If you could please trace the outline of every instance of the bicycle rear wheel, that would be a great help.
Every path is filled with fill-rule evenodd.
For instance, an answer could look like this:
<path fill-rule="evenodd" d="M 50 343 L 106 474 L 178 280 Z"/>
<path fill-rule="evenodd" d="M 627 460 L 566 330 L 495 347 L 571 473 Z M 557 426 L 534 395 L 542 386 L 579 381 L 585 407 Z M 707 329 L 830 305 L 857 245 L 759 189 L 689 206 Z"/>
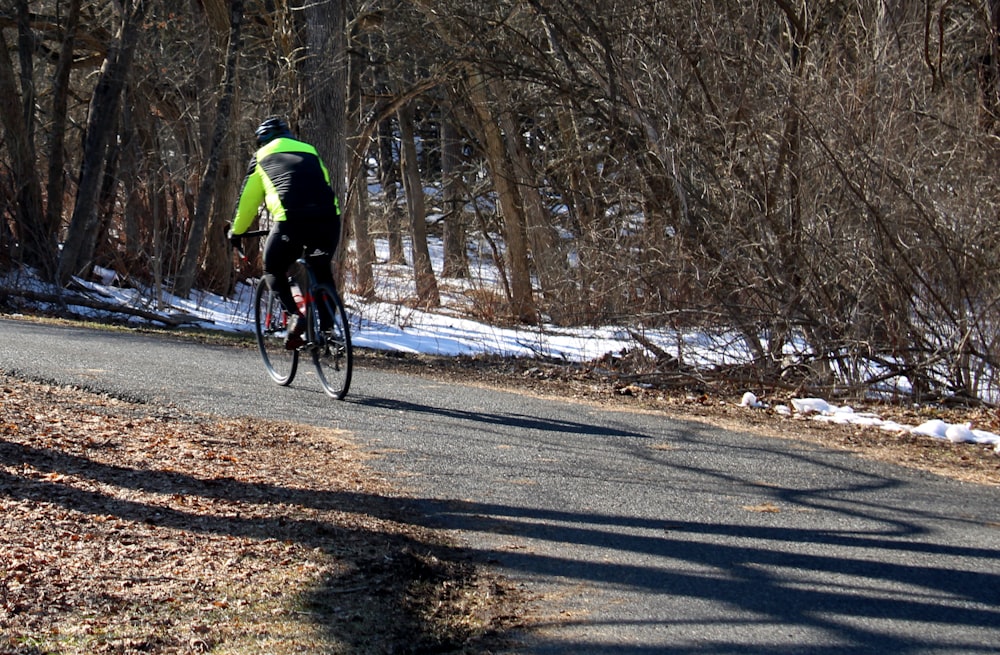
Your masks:
<path fill-rule="evenodd" d="M 318 376 L 326 393 L 337 399 L 343 399 L 348 392 L 352 377 L 353 357 L 348 320 L 343 304 L 335 289 L 327 285 L 319 285 L 315 287 L 310 310 L 310 318 L 314 337 L 311 350 Z"/>
<path fill-rule="evenodd" d="M 261 279 L 258 283 L 255 296 L 255 326 L 258 348 L 268 374 L 279 385 L 286 386 L 291 383 L 296 373 L 298 361 L 298 351 L 285 349 L 285 339 L 287 335 L 287 316 L 276 293 L 272 290 L 265 280 Z"/>

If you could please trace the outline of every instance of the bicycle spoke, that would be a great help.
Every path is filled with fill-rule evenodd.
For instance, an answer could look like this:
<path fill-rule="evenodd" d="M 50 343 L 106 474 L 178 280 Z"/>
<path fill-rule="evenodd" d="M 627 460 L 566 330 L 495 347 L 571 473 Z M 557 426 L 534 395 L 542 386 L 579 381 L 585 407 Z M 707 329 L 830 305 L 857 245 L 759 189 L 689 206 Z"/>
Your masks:
<path fill-rule="evenodd" d="M 349 330 L 346 314 L 335 290 L 320 284 L 316 289 L 313 302 L 314 320 L 319 324 L 314 332 L 317 336 L 312 349 L 313 360 L 321 383 L 328 395 L 340 399 L 346 396 L 351 381 L 352 369 L 352 355 Z"/>
<path fill-rule="evenodd" d="M 277 296 L 269 287 L 265 281 L 261 280 L 258 285 L 255 300 L 255 324 L 258 347 L 266 370 L 271 378 L 280 385 L 290 384 L 296 372 L 298 360 L 298 351 L 285 349 L 285 341 L 287 334 L 287 322 L 283 309 Z"/>

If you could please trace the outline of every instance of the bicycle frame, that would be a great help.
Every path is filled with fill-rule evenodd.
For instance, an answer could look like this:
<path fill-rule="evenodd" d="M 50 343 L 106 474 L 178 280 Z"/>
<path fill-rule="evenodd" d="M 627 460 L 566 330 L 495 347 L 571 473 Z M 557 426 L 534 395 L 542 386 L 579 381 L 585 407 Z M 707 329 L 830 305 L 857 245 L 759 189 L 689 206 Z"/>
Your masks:
<path fill-rule="evenodd" d="M 352 377 L 353 359 L 348 316 L 335 286 L 319 282 L 305 255 L 298 257 L 288 276 L 289 282 L 299 310 L 306 320 L 305 343 L 288 350 L 287 313 L 277 300 L 273 291 L 263 278 L 259 283 L 255 299 L 255 323 L 259 350 L 270 377 L 283 387 L 290 384 L 296 372 L 299 352 L 307 354 L 312 358 L 320 382 L 327 394 L 338 399 L 344 399 Z M 247 232 L 243 236 L 264 236 L 266 231 Z M 272 321 L 277 315 L 273 310 L 280 311 L 280 321 Z M 246 255 L 238 248 L 241 258 L 246 259 Z"/>

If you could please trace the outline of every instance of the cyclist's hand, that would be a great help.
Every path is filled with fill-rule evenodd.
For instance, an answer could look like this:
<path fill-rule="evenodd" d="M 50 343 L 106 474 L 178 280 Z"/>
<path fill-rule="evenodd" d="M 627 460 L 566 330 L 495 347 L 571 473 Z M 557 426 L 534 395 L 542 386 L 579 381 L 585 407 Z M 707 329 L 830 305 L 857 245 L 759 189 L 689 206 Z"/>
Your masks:
<path fill-rule="evenodd" d="M 235 235 L 230 232 L 228 235 L 228 239 L 233 248 L 241 252 L 242 248 L 243 239 L 242 235 Z"/>

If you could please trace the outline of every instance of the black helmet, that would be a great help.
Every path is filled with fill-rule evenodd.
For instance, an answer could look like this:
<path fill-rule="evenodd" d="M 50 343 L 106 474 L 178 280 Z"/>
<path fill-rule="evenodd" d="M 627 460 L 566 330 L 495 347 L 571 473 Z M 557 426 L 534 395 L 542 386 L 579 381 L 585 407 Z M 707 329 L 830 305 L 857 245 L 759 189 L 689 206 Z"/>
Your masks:
<path fill-rule="evenodd" d="M 277 117 L 269 117 L 262 122 L 255 132 L 258 147 L 262 146 L 276 138 L 281 137 L 288 137 L 292 136 L 291 132 L 287 123 L 283 118 Z"/>

